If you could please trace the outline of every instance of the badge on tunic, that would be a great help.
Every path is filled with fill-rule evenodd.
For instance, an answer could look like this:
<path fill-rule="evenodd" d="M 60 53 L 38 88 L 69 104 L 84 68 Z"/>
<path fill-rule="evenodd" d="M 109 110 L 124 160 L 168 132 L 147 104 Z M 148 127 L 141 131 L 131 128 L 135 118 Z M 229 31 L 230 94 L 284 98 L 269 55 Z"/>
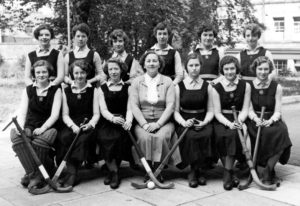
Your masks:
<path fill-rule="evenodd" d="M 43 97 L 40 96 L 39 99 L 40 103 L 41 102 L 43 101 Z"/>
<path fill-rule="evenodd" d="M 81 99 L 81 94 L 78 94 L 77 97 L 77 99 Z"/>
<path fill-rule="evenodd" d="M 234 93 L 230 93 L 230 98 L 234 98 Z"/>
<path fill-rule="evenodd" d="M 260 95 L 263 95 L 264 93 L 263 89 L 262 91 L 261 89 L 259 92 Z"/>
<path fill-rule="evenodd" d="M 205 55 L 205 58 L 208 59 L 210 57 L 207 55 Z"/>

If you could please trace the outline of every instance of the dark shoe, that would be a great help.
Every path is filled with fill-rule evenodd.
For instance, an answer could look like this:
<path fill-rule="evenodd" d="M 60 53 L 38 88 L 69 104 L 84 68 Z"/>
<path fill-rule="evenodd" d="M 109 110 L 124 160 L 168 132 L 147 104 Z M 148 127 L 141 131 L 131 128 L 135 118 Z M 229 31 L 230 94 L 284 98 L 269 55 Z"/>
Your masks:
<path fill-rule="evenodd" d="M 29 175 L 25 174 L 21 179 L 20 183 L 21 183 L 22 186 L 26 188 L 29 184 L 30 183 L 30 179 Z"/>
<path fill-rule="evenodd" d="M 233 187 L 231 172 L 231 170 L 224 169 L 223 180 L 223 186 L 225 190 L 231 190 Z"/>
<path fill-rule="evenodd" d="M 134 170 L 139 170 L 140 169 L 139 165 L 134 163 L 135 162 L 130 162 L 130 168 Z"/>
<path fill-rule="evenodd" d="M 205 173 L 202 169 L 200 172 L 199 170 L 197 175 L 198 179 L 198 184 L 202 186 L 207 184 L 206 183 Z"/>
<path fill-rule="evenodd" d="M 264 169 L 263 167 L 262 174 L 262 183 L 268 185 L 272 184 L 271 181 L 271 175 L 270 170 L 268 166 L 267 165 Z"/>
<path fill-rule="evenodd" d="M 245 170 L 249 168 L 247 164 L 248 163 L 244 161 L 242 162 L 237 162 L 235 166 L 237 168 L 240 170 L 243 170 L 241 171 Z"/>
<path fill-rule="evenodd" d="M 198 186 L 198 182 L 196 172 L 195 170 L 190 170 L 192 171 L 188 174 L 188 178 L 189 186 L 192 188 L 196 188 Z"/>
<path fill-rule="evenodd" d="M 271 182 L 272 184 L 276 184 L 277 187 L 279 187 L 282 181 L 282 179 L 277 176 L 274 169 L 273 171 L 272 169 L 271 174 Z"/>
<path fill-rule="evenodd" d="M 104 181 L 104 185 L 109 185 L 111 182 L 112 178 L 112 174 L 110 171 L 105 178 Z"/>
<path fill-rule="evenodd" d="M 76 174 L 69 174 L 68 177 L 64 183 L 64 187 L 67 187 L 72 186 L 72 188 L 75 184 L 76 178 Z"/>
<path fill-rule="evenodd" d="M 112 178 L 110 183 L 110 187 L 113 189 L 117 189 L 119 187 L 120 181 L 119 177 L 118 172 L 112 172 Z"/>
<path fill-rule="evenodd" d="M 40 173 L 36 171 L 31 177 L 30 175 L 30 181 L 28 185 L 28 188 L 29 190 L 34 187 L 36 188 L 40 188 L 43 183 L 43 179 Z"/>
<path fill-rule="evenodd" d="M 234 187 L 238 187 L 239 183 L 240 183 L 239 179 L 233 172 L 232 170 L 232 186 Z"/>

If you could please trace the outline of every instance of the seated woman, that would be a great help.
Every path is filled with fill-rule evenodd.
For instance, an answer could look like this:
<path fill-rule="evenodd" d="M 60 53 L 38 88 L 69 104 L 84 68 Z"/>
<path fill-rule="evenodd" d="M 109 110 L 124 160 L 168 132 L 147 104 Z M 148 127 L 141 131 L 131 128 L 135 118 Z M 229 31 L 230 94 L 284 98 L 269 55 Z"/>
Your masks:
<path fill-rule="evenodd" d="M 217 120 L 214 126 L 217 150 L 223 164 L 224 168 L 223 185 L 225 190 L 230 190 L 239 184 L 239 180 L 235 176 L 232 169 L 235 159 L 242 155 L 242 147 L 238 135 L 237 129 L 243 129 L 243 123 L 247 118 L 250 101 L 251 90 L 250 85 L 243 80 L 239 80 L 237 77 L 240 71 L 240 66 L 237 59 L 232 56 L 224 56 L 220 62 L 220 73 L 224 75 L 221 81 L 214 86 L 213 91 L 213 97 L 214 113 Z M 234 121 L 232 106 L 235 106 L 238 112 L 238 122 Z"/>
<path fill-rule="evenodd" d="M 187 57 L 186 68 L 189 75 L 175 87 L 176 93 L 176 104 L 174 116 L 176 122 L 180 125 L 177 129 L 177 134 L 180 135 L 186 127 L 194 127 L 189 129 L 180 145 L 180 149 L 182 158 L 182 162 L 185 166 L 190 165 L 191 171 L 188 176 L 189 184 L 190 187 L 197 187 L 198 185 L 205 185 L 206 181 L 203 170 L 199 172 L 199 167 L 203 168 L 206 158 L 211 156 L 211 139 L 213 135 L 213 127 L 210 123 L 214 116 L 213 112 L 212 93 L 212 86 L 200 77 L 200 72 L 202 64 L 201 58 L 196 53 L 192 53 Z"/>
<path fill-rule="evenodd" d="M 124 84 L 122 77 L 126 75 L 127 67 L 125 63 L 121 59 L 115 58 L 110 58 L 107 62 L 104 68 L 104 71 L 109 77 L 108 81 L 99 88 L 99 96 L 100 110 L 103 117 L 100 121 L 97 138 L 100 146 L 100 150 L 109 170 L 109 175 L 105 178 L 104 183 L 106 185 L 110 184 L 111 189 L 117 189 L 120 183 L 120 178 L 118 173 L 120 164 L 122 160 L 132 160 L 131 151 L 131 143 L 126 130 L 130 130 L 132 124 L 133 116 L 129 106 L 128 96 L 128 84 Z"/>
<path fill-rule="evenodd" d="M 92 87 L 91 84 L 87 83 L 87 77 L 91 69 L 88 63 L 83 60 L 76 60 L 70 67 L 70 75 L 73 81 L 73 84 L 65 88 L 63 94 L 63 102 L 62 113 L 63 121 L 65 124 L 57 138 L 57 163 L 59 164 L 68 150 L 74 138 L 82 127 L 82 131 L 79 136 L 67 161 L 67 174 L 63 181 L 64 186 L 72 186 L 74 185 L 78 169 L 82 162 L 86 160 L 89 146 L 93 140 L 94 129 L 99 119 L 99 108 L 96 88 Z M 80 125 L 86 117 L 89 121 L 83 125 Z"/>
<path fill-rule="evenodd" d="M 134 128 L 134 132 L 137 138 L 137 142 L 144 154 L 146 159 L 153 168 L 156 169 L 162 160 L 167 154 L 177 138 L 174 125 L 170 120 L 175 108 L 175 89 L 171 79 L 169 77 L 162 75 L 157 71 L 164 66 L 164 62 L 162 58 L 154 52 L 150 51 L 141 57 L 140 63 L 146 72 L 145 74 L 134 79 L 130 93 L 131 108 L 134 116 L 138 123 Z M 175 165 L 181 162 L 181 159 L 179 149 L 177 148 L 171 158 L 169 163 Z M 162 182 L 163 180 L 162 175 L 157 178 Z"/>
<path fill-rule="evenodd" d="M 256 135 L 258 126 L 262 127 L 258 151 L 257 161 L 257 165 L 263 167 L 262 179 L 265 184 L 276 183 L 277 179 L 274 168 L 278 161 L 282 164 L 287 164 L 290 154 L 290 149 L 292 145 L 286 124 L 281 119 L 282 87 L 274 81 L 269 79 L 273 69 L 273 65 L 269 58 L 265 56 L 262 56 L 255 59 L 251 67 L 256 73 L 256 78 L 250 83 L 252 92 L 251 93 L 251 103 L 249 113 L 249 117 L 250 121 L 247 121 L 248 130 L 251 140 L 252 145 L 255 145 Z M 266 108 L 262 122 L 259 117 L 262 105 L 266 107 Z"/>
<path fill-rule="evenodd" d="M 21 127 L 23 127 L 28 138 L 30 138 L 32 146 L 35 150 L 37 155 L 48 172 L 51 176 L 55 172 L 54 161 L 49 155 L 49 150 L 51 149 L 56 137 L 57 131 L 53 127 L 59 116 L 62 99 L 61 90 L 58 86 L 53 86 L 50 82 L 50 77 L 54 70 L 51 64 L 45 60 L 38 60 L 33 65 L 31 72 L 35 80 L 35 82 L 27 87 L 23 93 L 21 102 L 20 113 L 18 116 L 18 120 Z M 42 181 L 42 177 L 36 165 L 19 132 L 14 129 L 11 132 L 12 147 L 26 172 L 25 176 L 21 180 L 21 184 L 26 187 L 30 188 L 35 186 L 39 186 Z"/>

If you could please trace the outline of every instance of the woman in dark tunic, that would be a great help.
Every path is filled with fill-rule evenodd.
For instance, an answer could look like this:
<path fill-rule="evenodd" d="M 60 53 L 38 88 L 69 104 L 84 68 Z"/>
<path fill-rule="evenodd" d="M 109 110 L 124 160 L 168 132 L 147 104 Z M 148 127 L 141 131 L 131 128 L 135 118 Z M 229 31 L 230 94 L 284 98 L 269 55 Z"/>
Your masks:
<path fill-rule="evenodd" d="M 49 153 L 56 138 L 57 130 L 53 127 L 59 116 L 62 98 L 61 93 L 61 89 L 57 86 L 52 85 L 49 78 L 54 70 L 51 64 L 45 60 L 40 60 L 35 62 L 32 68 L 31 74 L 35 79 L 34 83 L 26 87 L 26 90 L 23 92 L 20 109 L 20 113 L 18 116 L 18 120 L 21 127 L 24 126 L 24 130 L 28 138 L 30 138 L 32 146 L 35 150 L 38 157 L 50 175 L 52 175 L 55 171 L 53 158 L 50 157 Z M 21 183 L 24 186 L 30 188 L 35 186 L 39 186 L 42 181 L 42 177 L 31 155 L 19 133 L 19 132 L 13 129 L 11 132 L 11 140 L 13 144 L 12 147 L 26 172 L 26 175 L 22 178 Z"/>
<path fill-rule="evenodd" d="M 99 118 L 99 107 L 96 89 L 94 88 L 88 83 L 86 78 L 91 70 L 88 63 L 83 60 L 76 60 L 70 67 L 71 77 L 73 80 L 73 84 L 65 88 L 63 94 L 63 119 L 65 126 L 62 130 L 57 139 L 57 162 L 59 164 L 66 153 L 74 138 L 78 134 L 80 127 L 82 130 L 77 141 L 74 146 L 72 152 L 69 157 L 67 163 L 67 175 L 64 179 L 64 186 L 73 186 L 75 182 L 76 177 L 79 166 L 87 159 L 88 151 L 89 146 L 93 140 L 94 130 Z M 89 120 L 85 125 L 81 125 L 85 118 Z"/>
<path fill-rule="evenodd" d="M 126 131 L 131 129 L 133 117 L 128 101 L 128 84 L 123 83 L 122 76 L 126 74 L 127 68 L 126 64 L 121 59 L 115 58 L 110 58 L 105 66 L 104 71 L 109 77 L 108 81 L 99 88 L 99 98 L 100 108 L 102 116 L 98 130 L 98 134 L 97 138 L 100 146 L 100 150 L 109 170 L 109 175 L 105 178 L 104 183 L 106 185 L 110 184 L 111 189 L 117 189 L 120 183 L 119 171 L 119 167 L 121 160 L 131 160 L 131 147 L 130 140 Z"/>
<path fill-rule="evenodd" d="M 231 190 L 233 186 L 238 186 L 239 181 L 233 174 L 233 165 L 236 158 L 242 155 L 242 147 L 238 135 L 237 129 L 245 129 L 245 125 L 243 123 L 247 117 L 250 101 L 251 88 L 249 84 L 244 81 L 237 78 L 237 74 L 239 74 L 240 68 L 238 61 L 234 56 L 224 56 L 220 62 L 220 73 L 224 75 L 221 81 L 214 86 L 213 93 L 213 101 L 215 117 L 219 121 L 216 121 L 214 127 L 216 142 L 218 153 L 224 166 L 223 186 L 225 190 Z M 235 106 L 238 112 L 238 122 L 235 123 L 231 106 Z"/>
<path fill-rule="evenodd" d="M 267 57 L 261 56 L 253 61 L 252 68 L 256 73 L 256 78 L 250 83 L 252 92 L 251 95 L 251 103 L 249 113 L 248 129 L 252 145 L 255 145 L 256 135 L 258 126 L 262 127 L 257 159 L 257 164 L 263 168 L 262 177 L 263 182 L 267 184 L 272 184 L 276 183 L 277 179 L 274 168 L 278 161 L 282 164 L 287 164 L 290 154 L 291 142 L 286 124 L 281 119 L 281 110 L 282 88 L 279 84 L 269 79 L 269 75 L 273 69 L 273 64 Z M 262 105 L 266 107 L 265 113 L 262 122 L 259 117 Z"/>
<path fill-rule="evenodd" d="M 211 140 L 213 133 L 213 127 L 210 123 L 213 118 L 212 90 L 212 86 L 200 77 L 200 73 L 202 62 L 200 58 L 196 53 L 192 53 L 187 58 L 186 68 L 189 76 L 187 77 L 175 87 L 176 93 L 176 103 L 174 117 L 179 126 L 177 130 L 178 135 L 180 135 L 186 127 L 194 127 L 187 132 L 183 141 L 180 145 L 180 148 L 182 160 L 182 165 L 186 166 L 190 164 L 191 170 L 188 176 L 189 184 L 190 187 L 197 187 L 198 185 L 205 185 L 206 181 L 203 170 L 199 172 L 198 169 L 204 166 L 204 161 L 206 158 L 211 156 Z M 193 118 L 197 121 L 194 124 Z"/>

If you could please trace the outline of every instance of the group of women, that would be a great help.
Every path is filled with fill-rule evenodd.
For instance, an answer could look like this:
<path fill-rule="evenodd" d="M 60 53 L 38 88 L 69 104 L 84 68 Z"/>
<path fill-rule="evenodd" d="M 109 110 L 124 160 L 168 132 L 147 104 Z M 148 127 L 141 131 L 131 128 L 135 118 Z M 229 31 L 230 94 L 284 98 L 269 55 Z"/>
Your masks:
<path fill-rule="evenodd" d="M 257 44 L 261 31 L 257 25 L 246 25 L 244 34 L 248 47 L 239 54 L 239 58 L 231 56 L 223 56 L 213 44 L 217 32 L 210 26 L 203 26 L 198 33 L 200 42 L 195 51 L 188 55 L 184 70 L 181 64 L 180 54 L 168 44 L 171 29 L 164 23 L 159 23 L 154 29 L 154 34 L 158 42 L 142 56 L 139 63 L 124 49 L 129 40 L 124 31 L 117 29 L 110 36 L 110 42 L 113 49 L 112 57 L 106 61 L 102 69 L 100 55 L 86 46 L 90 31 L 86 24 L 79 24 L 72 29 L 75 48 L 64 57 L 49 45 L 54 32 L 48 25 L 42 25 L 35 30 L 35 37 L 40 43 L 39 49 L 30 53 L 26 63 L 25 74 L 27 87 L 22 96 L 21 113 L 18 118 L 41 161 L 52 176 L 55 171 L 54 158 L 57 165 L 61 162 L 75 136 L 80 135 L 67 161 L 67 170 L 60 182 L 63 186 L 74 186 L 79 167 L 86 161 L 97 161 L 96 154 L 104 160 L 109 172 L 103 183 L 114 189 L 120 185 L 119 167 L 122 160 L 130 161 L 131 166 L 135 164 L 132 155 L 132 145 L 128 136 L 128 130 L 133 133 L 151 168 L 156 169 L 186 128 L 189 128 L 183 140 L 171 156 L 168 164 L 183 168 L 189 166 L 188 182 L 191 188 L 206 184 L 205 172 L 209 162 L 221 159 L 224 167 L 223 185 L 225 190 L 230 190 L 239 184 L 239 179 L 234 175 L 233 166 L 236 159 L 242 161 L 242 149 L 237 130 L 242 129 L 246 135 L 247 127 L 253 149 L 256 137 L 257 128 L 261 127 L 261 140 L 257 162 L 258 166 L 262 167 L 261 177 L 264 183 L 271 184 L 276 180 L 274 167 L 277 162 L 284 164 L 288 161 L 291 144 L 286 125 L 281 119 L 281 107 L 282 87 L 272 80 L 273 64 L 269 51 Z M 26 172 L 21 181 L 22 185 L 29 188 L 42 186 L 43 182 L 34 162 L 23 142 L 18 131 L 12 129 L 11 136 L 13 148 Z M 267 108 L 263 119 L 259 118 L 262 105 Z M 238 112 L 238 121 L 233 118 L 232 105 Z M 164 179 L 160 173 L 157 179 L 163 183 Z M 145 181 L 150 178 L 146 174 Z"/>

